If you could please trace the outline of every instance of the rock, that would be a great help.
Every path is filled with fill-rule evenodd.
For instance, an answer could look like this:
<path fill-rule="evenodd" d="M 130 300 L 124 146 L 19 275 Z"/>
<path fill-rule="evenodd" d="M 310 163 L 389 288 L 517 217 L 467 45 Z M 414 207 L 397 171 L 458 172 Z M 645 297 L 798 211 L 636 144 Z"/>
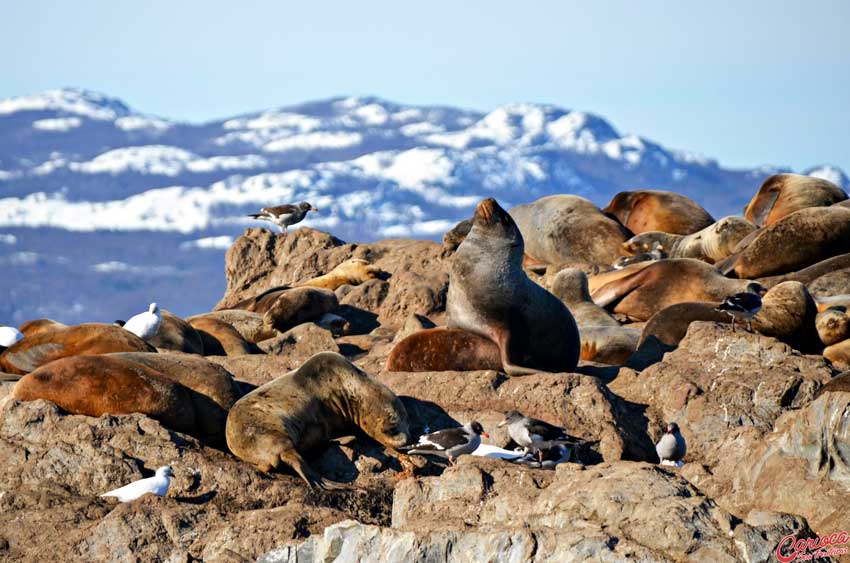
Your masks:
<path fill-rule="evenodd" d="M 193 316 L 186 319 L 191 324 L 193 320 L 199 319 L 210 318 L 222 321 L 229 324 L 242 335 L 245 340 L 252 343 L 257 343 L 263 340 L 280 336 L 281 332 L 267 326 L 263 322 L 263 315 L 250 311 L 235 309 L 223 309 L 225 310 L 215 311 Z"/>
<path fill-rule="evenodd" d="M 147 340 L 148 344 L 160 350 L 168 350 L 200 355 L 204 354 L 203 344 L 200 336 L 188 322 L 166 310 L 161 310 L 162 320 L 160 327 L 155 336 Z"/>
<path fill-rule="evenodd" d="M 280 336 L 260 343 L 259 347 L 267 354 L 286 357 L 293 370 L 317 352 L 327 351 L 339 352 L 339 349 L 330 333 L 314 323 L 303 323 L 289 330 Z"/>

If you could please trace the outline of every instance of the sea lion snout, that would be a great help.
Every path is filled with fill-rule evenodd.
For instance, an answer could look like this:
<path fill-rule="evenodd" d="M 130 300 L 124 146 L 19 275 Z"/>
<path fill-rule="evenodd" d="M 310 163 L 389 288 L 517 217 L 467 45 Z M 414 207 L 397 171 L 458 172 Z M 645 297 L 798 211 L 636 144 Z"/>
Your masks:
<path fill-rule="evenodd" d="M 500 207 L 494 198 L 488 198 L 481 201 L 476 208 L 475 215 L 475 221 L 483 225 L 487 225 L 491 224 L 496 209 L 501 209 Z"/>

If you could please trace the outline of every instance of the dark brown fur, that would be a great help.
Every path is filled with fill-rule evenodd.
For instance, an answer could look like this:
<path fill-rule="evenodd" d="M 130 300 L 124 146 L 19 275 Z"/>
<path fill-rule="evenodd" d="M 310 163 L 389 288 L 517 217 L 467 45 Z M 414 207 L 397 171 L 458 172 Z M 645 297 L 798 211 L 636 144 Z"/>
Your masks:
<path fill-rule="evenodd" d="M 285 331 L 295 325 L 316 320 L 326 313 L 332 312 L 339 307 L 338 300 L 334 292 L 327 289 L 306 286 L 293 288 L 276 288 L 265 292 L 256 297 L 244 300 L 229 308 L 234 309 L 242 309 L 264 314 L 264 325 L 280 331 Z"/>
<path fill-rule="evenodd" d="M 30 337 L 26 337 L 5 351 L 0 357 L 0 371 L 16 374 L 28 373 L 49 362 L 71 356 L 106 354 L 116 352 L 151 352 L 156 351 L 141 339 L 122 328 L 107 324 L 89 323 L 43 332 Z"/>
<path fill-rule="evenodd" d="M 231 325 L 219 319 L 208 317 L 196 317 L 189 320 L 191 325 L 199 335 L 202 341 L 203 355 L 210 356 L 234 356 L 258 353 L 259 349 L 244 339 L 240 333 Z"/>
<path fill-rule="evenodd" d="M 440 371 L 450 371 L 501 370 L 502 366 L 499 349 L 494 342 L 484 337 L 460 329 L 440 327 L 416 332 L 405 338 L 393 347 L 387 359 L 386 371 L 415 372 Z"/>
<path fill-rule="evenodd" d="M 190 324 L 182 319 L 165 310 L 161 310 L 162 317 L 162 321 L 158 330 L 155 336 L 147 340 L 148 343 L 158 349 L 169 350 L 201 355 L 203 354 L 203 345 L 201 338 Z"/>
<path fill-rule="evenodd" d="M 821 207 L 828 206 L 847 199 L 847 194 L 829 181 L 813 177 L 794 174 L 776 174 L 766 179 L 756 194 L 746 207 L 744 214 L 746 218 L 758 226 L 764 226 L 769 225 L 798 210 L 813 207 Z"/>
<path fill-rule="evenodd" d="M 649 231 L 660 231 L 671 234 L 688 235 L 704 229 L 715 222 L 712 216 L 697 203 L 683 195 L 674 192 L 654 190 L 623 191 L 615 195 L 610 202 L 602 211 L 615 217 L 628 229 L 636 235 Z"/>

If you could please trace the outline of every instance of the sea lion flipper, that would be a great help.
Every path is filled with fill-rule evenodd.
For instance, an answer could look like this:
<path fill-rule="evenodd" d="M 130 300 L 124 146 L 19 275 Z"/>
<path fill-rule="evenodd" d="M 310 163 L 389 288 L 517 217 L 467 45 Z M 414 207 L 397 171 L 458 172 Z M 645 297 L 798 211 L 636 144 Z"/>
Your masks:
<path fill-rule="evenodd" d="M 294 469 L 298 474 L 308 485 L 312 489 L 332 490 L 345 488 L 345 485 L 325 478 L 315 471 L 309 465 L 298 452 L 293 450 L 280 453 L 280 457 L 282 461 Z"/>
<path fill-rule="evenodd" d="M 514 376 L 519 376 L 536 374 L 542 372 L 542 370 L 525 367 L 515 364 L 511 357 L 511 333 L 509 328 L 504 327 L 499 329 L 494 330 L 493 339 L 499 348 L 502 362 L 502 368 L 507 375 Z"/>

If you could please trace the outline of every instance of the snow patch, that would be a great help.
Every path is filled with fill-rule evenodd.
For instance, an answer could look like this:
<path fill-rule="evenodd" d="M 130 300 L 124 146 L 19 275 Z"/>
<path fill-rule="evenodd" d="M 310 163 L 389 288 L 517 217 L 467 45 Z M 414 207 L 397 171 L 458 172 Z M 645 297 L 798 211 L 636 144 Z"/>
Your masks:
<path fill-rule="evenodd" d="M 357 145 L 361 143 L 363 139 L 361 133 L 349 132 L 315 132 L 285 137 L 266 144 L 262 149 L 269 152 L 283 152 L 293 150 L 341 149 Z"/>

